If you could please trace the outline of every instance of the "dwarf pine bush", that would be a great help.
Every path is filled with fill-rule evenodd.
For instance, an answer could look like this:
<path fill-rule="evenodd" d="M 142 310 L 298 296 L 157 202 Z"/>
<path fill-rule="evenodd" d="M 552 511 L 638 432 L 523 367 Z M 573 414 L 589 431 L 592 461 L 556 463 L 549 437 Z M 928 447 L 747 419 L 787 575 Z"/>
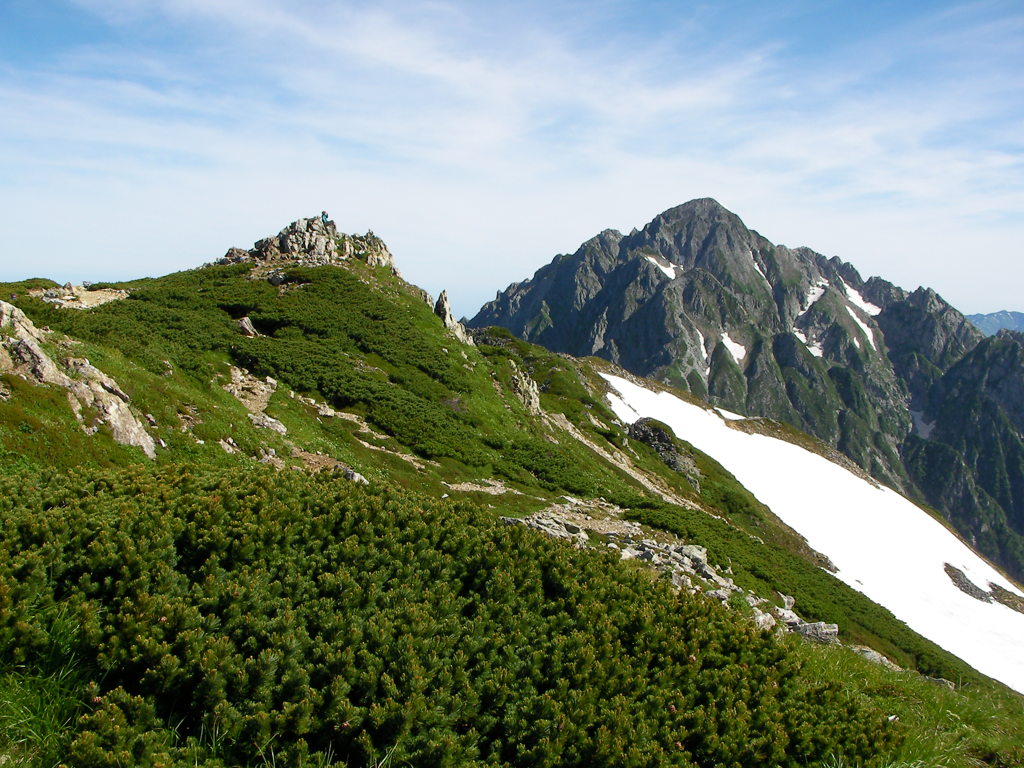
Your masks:
<path fill-rule="evenodd" d="M 899 738 L 898 727 L 833 684 L 811 682 L 789 647 L 700 596 L 678 595 L 594 552 L 575 552 L 524 529 L 495 526 L 473 508 L 392 490 L 357 488 L 338 479 L 257 469 L 203 470 L 173 467 L 0 480 L 0 658 L 7 673 L 54 664 L 53 643 L 66 643 L 76 662 L 78 716 L 61 734 L 65 760 L 72 765 L 253 765 L 273 760 L 279 765 L 371 765 L 387 753 L 395 765 L 805 765 L 835 753 L 866 764 Z M 74 617 L 74 632 L 56 637 L 45 616 Z"/>

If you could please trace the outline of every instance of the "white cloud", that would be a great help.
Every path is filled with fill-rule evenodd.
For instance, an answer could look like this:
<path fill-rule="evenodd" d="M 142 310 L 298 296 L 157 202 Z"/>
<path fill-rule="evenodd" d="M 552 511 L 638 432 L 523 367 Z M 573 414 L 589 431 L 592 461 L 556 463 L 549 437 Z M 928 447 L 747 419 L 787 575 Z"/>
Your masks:
<path fill-rule="evenodd" d="M 70 269 L 157 273 L 207 260 L 326 206 L 350 231 L 372 227 L 391 244 L 406 275 L 434 292 L 448 286 L 458 312 L 473 313 L 480 302 L 603 228 L 640 226 L 663 209 L 697 196 L 715 196 L 772 240 L 811 246 L 904 284 L 930 283 L 969 312 L 1013 301 L 1009 288 L 999 298 L 990 273 L 1010 269 L 1019 256 L 1024 196 L 1021 146 L 1021 16 L 1001 5 L 958 7 L 853 40 L 812 66 L 794 54 L 801 41 L 787 38 L 784 24 L 762 37 L 745 28 L 735 39 L 707 10 L 673 18 L 663 29 L 623 30 L 620 5 L 526 7 L 522 12 L 458 3 L 372 5 L 192 0 L 80 0 L 119 32 L 116 43 L 84 41 L 50 63 L 10 70 L 0 91 L 0 205 L 11 217 L 7 247 L 33 256 L 33 270 L 62 278 Z M 131 259 L 130 233 L 145 238 L 156 214 L 163 225 L 141 261 Z M 0 277 L 22 276 L 25 260 L 3 259 Z M 966 253 L 977 283 L 963 277 Z"/>

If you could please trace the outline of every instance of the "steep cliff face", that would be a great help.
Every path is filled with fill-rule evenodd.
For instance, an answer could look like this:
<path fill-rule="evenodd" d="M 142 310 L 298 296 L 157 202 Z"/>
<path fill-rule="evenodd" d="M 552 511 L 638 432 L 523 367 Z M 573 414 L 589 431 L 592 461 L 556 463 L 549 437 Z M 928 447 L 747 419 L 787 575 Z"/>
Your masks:
<path fill-rule="evenodd" d="M 935 504 L 977 540 L 985 520 L 1003 531 L 998 537 L 987 535 L 989 553 L 1005 558 L 1001 541 L 1024 531 L 1024 517 L 1020 526 L 995 522 L 1013 494 L 995 490 L 1008 484 L 983 479 L 983 461 L 964 446 L 982 440 L 980 427 L 971 433 L 948 426 L 930 436 L 939 410 L 951 410 L 978 381 L 970 380 L 951 390 L 966 374 L 944 379 L 984 339 L 982 332 L 932 290 L 921 288 L 911 294 L 875 276 L 865 281 L 852 265 L 807 249 L 772 244 L 715 201 L 701 198 L 663 212 L 641 230 L 626 235 L 608 230 L 583 244 L 575 254 L 558 256 L 529 280 L 509 286 L 471 320 L 470 326 L 500 325 L 527 339 L 564 353 L 601 356 L 632 371 L 685 389 L 733 411 L 778 419 L 816 436 L 839 449 L 880 480 Z M 980 416 L 989 431 L 1007 431 L 999 416 Z M 950 497 L 938 489 L 951 482 L 958 491 Z M 935 462 L 958 470 L 936 474 Z M 1024 575 L 1024 558 L 1013 567 Z"/>
<path fill-rule="evenodd" d="M 925 416 L 935 424 L 930 437 L 951 447 L 961 454 L 982 488 L 1006 511 L 1010 525 L 1017 530 L 1024 530 L 1024 333 L 1003 330 L 996 336 L 986 338 L 949 369 L 932 390 Z"/>

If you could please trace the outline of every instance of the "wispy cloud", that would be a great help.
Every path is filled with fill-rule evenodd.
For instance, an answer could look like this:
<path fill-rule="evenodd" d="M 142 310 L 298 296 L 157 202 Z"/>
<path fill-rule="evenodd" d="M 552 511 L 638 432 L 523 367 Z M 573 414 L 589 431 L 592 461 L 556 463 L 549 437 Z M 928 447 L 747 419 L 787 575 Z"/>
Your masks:
<path fill-rule="evenodd" d="M 434 291 L 449 286 L 460 311 L 471 312 L 487 296 L 604 227 L 641 225 L 660 210 L 694 196 L 715 195 L 771 238 L 839 253 L 870 273 L 934 284 L 972 310 L 993 295 L 993 285 L 980 282 L 974 294 L 957 273 L 961 251 L 974 241 L 1005 257 L 1019 258 L 1023 224 L 1024 14 L 1009 2 L 952 5 L 864 28 L 828 48 L 807 45 L 814 23 L 809 5 L 767 10 L 748 2 L 684 8 L 611 2 L 521 5 L 515 8 L 457 2 L 355 4 L 248 0 L 79 0 L 78 6 L 106 23 L 110 37 L 79 40 L 48 60 L 0 62 L 0 206 L 10 214 L 8 253 L 38 253 L 32 271 L 69 277 L 167 271 L 216 257 L 227 245 L 244 244 L 297 216 L 330 207 L 344 229 L 374 228 L 391 243 L 407 276 Z M 23 274 L 27 261 L 4 256 L 0 276 Z M 987 271 L 1007 267 L 993 258 Z"/>

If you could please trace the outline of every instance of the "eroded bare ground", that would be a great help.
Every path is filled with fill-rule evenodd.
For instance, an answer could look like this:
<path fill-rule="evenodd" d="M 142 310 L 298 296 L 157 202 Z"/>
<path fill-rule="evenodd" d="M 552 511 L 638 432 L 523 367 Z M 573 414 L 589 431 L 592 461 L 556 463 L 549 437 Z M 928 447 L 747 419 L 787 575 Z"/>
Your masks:
<path fill-rule="evenodd" d="M 301 449 L 297 447 L 292 447 L 291 452 L 292 457 L 302 461 L 307 470 L 314 474 L 323 471 L 344 471 L 350 469 L 346 464 L 322 453 L 312 453 Z"/>
<path fill-rule="evenodd" d="M 230 371 L 230 381 L 223 387 L 230 393 L 235 396 L 246 409 L 255 414 L 263 413 L 277 387 L 277 382 L 271 378 L 260 379 L 239 368 L 231 366 Z"/>
<path fill-rule="evenodd" d="M 449 483 L 444 483 L 444 485 L 452 490 L 459 492 L 478 492 L 493 495 L 501 495 L 507 493 L 517 495 L 525 495 L 515 489 L 507 487 L 501 480 L 495 479 L 484 479 L 477 483 L 471 482 Z"/>
<path fill-rule="evenodd" d="M 90 289 L 81 285 L 67 285 L 57 288 L 36 289 L 29 291 L 29 295 L 39 298 L 62 308 L 87 309 L 113 301 L 124 299 L 130 295 L 128 291 L 116 289 Z"/>

